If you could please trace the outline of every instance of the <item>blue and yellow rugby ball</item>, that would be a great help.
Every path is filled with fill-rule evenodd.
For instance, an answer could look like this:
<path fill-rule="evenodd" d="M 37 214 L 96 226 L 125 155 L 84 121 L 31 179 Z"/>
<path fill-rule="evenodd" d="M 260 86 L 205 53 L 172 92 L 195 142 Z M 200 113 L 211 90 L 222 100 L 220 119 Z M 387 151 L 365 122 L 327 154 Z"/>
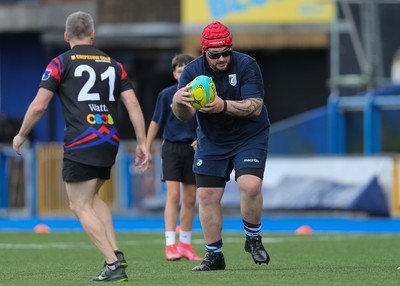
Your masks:
<path fill-rule="evenodd" d="M 197 110 L 203 107 L 207 104 L 213 102 L 215 97 L 216 92 L 216 88 L 212 78 L 204 75 L 200 75 L 195 78 L 191 83 L 191 87 L 189 91 L 191 93 L 191 97 L 195 100 L 190 103 Z"/>

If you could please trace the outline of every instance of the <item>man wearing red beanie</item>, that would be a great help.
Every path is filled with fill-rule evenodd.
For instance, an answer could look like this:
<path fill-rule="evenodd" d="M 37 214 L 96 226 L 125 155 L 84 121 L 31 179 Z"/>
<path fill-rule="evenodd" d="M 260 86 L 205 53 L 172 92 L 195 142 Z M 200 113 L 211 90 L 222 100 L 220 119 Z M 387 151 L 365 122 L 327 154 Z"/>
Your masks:
<path fill-rule="evenodd" d="M 240 193 L 240 207 L 246 238 L 244 246 L 245 251 L 250 253 L 255 263 L 269 263 L 270 258 L 262 243 L 261 234 L 261 219 L 263 208 L 263 199 L 261 190 L 263 177 L 267 156 L 270 124 L 266 107 L 263 102 L 264 96 L 264 87 L 262 74 L 256 61 L 247 55 L 232 50 L 232 35 L 227 27 L 219 22 L 214 22 L 204 28 L 201 39 L 202 55 L 187 65 L 181 76 L 178 90 L 175 94 L 173 100 L 173 112 L 180 120 L 188 120 L 195 115 L 198 121 L 197 138 L 197 146 L 193 168 L 196 175 L 196 181 L 199 203 L 199 214 L 206 244 L 206 255 L 202 263 L 191 270 L 200 271 L 221 270 L 225 269 L 225 261 L 222 249 L 222 217 L 221 200 L 226 184 L 230 179 L 231 171 L 235 170 L 235 177 Z M 216 85 L 217 93 L 213 102 L 196 111 L 189 103 L 193 100 L 189 91 L 191 80 L 200 75 L 205 75 L 211 77 Z"/>

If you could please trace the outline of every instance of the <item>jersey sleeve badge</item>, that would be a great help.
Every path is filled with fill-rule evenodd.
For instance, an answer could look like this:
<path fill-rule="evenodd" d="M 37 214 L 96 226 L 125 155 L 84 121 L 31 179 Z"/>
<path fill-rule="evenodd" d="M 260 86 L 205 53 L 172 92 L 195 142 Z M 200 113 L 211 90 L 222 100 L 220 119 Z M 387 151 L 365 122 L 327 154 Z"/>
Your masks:
<path fill-rule="evenodd" d="M 46 69 L 43 74 L 42 76 L 42 80 L 45 81 L 49 79 L 51 75 L 52 71 L 50 69 Z"/>

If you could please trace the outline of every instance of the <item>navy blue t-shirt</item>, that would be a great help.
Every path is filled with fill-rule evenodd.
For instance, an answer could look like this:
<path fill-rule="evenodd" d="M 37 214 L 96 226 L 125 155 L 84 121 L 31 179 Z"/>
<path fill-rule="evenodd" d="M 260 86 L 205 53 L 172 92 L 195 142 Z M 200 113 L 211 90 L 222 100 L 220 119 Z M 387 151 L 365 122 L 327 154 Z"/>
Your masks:
<path fill-rule="evenodd" d="M 164 89 L 160 92 L 158 96 L 154 113 L 152 119 L 152 121 L 156 122 L 163 130 L 163 139 L 172 142 L 192 142 L 196 139 L 196 135 L 197 123 L 195 117 L 187 121 L 182 121 L 177 118 L 173 113 L 171 108 L 173 96 L 177 90 L 177 84 Z"/>
<path fill-rule="evenodd" d="M 267 150 L 268 144 L 269 128 L 270 124 L 266 107 L 263 105 L 260 116 L 249 118 L 237 117 L 225 114 L 207 114 L 196 111 L 196 115 L 198 123 L 197 146 L 195 158 L 225 158 L 236 154 L 238 149 L 251 149 L 255 148 Z M 222 72 L 216 72 L 210 68 L 204 56 L 200 56 L 186 66 L 181 76 L 179 84 L 179 88 L 184 87 L 198 75 L 205 75 L 212 78 L 216 86 L 218 96 L 225 100 L 243 100 L 251 98 L 264 98 L 264 87 L 262 75 L 259 67 L 256 61 L 250 56 L 234 51 L 231 56 L 231 61 L 227 69 Z"/>

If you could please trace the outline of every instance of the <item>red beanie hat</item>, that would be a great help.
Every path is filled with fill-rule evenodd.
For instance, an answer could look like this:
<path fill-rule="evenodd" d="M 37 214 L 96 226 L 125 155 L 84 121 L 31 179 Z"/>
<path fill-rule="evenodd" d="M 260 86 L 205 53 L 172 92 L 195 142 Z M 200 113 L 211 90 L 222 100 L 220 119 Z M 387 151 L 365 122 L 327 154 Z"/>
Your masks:
<path fill-rule="evenodd" d="M 228 28 L 224 25 L 217 21 L 210 24 L 203 29 L 201 41 L 202 47 L 202 51 L 203 55 L 204 53 L 207 48 L 214 47 L 232 46 L 232 36 Z"/>

